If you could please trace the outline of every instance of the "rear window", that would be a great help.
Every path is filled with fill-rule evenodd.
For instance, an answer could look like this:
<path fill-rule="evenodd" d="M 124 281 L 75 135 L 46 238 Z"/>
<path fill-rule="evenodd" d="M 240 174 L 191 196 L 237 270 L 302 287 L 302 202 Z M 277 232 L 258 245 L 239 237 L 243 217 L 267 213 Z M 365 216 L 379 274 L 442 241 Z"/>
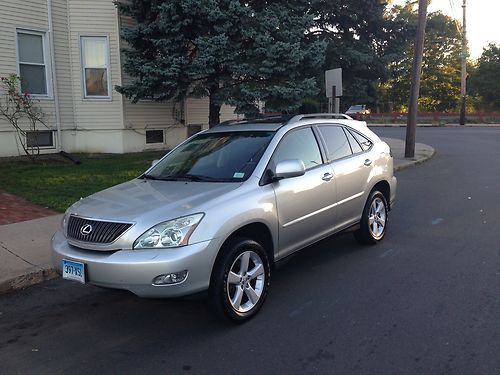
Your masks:
<path fill-rule="evenodd" d="M 327 154 L 328 160 L 335 160 L 340 159 L 344 157 L 352 155 L 352 153 L 350 145 L 342 127 L 338 126 L 327 125 L 323 125 L 318 127 L 325 141 L 327 150 Z"/>

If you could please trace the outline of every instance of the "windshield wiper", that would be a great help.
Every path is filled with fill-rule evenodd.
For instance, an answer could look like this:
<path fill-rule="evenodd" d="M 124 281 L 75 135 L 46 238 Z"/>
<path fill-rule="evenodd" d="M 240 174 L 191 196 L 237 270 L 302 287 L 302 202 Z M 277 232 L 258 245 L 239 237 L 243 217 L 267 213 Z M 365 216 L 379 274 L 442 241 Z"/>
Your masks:
<path fill-rule="evenodd" d="M 144 174 L 138 178 L 146 179 L 164 181 L 196 181 L 194 182 L 218 181 L 218 179 L 206 176 L 189 174 L 183 174 L 163 176 L 155 176 L 147 174 Z"/>
<path fill-rule="evenodd" d="M 139 179 L 143 179 L 156 180 L 161 180 L 161 178 L 151 175 L 148 174 L 144 174 L 140 176 Z"/>
<path fill-rule="evenodd" d="M 180 175 L 167 176 L 170 177 L 175 178 L 179 180 L 183 180 L 199 182 L 212 181 L 218 181 L 216 180 L 218 179 L 207 176 L 190 174 L 178 174 Z"/>

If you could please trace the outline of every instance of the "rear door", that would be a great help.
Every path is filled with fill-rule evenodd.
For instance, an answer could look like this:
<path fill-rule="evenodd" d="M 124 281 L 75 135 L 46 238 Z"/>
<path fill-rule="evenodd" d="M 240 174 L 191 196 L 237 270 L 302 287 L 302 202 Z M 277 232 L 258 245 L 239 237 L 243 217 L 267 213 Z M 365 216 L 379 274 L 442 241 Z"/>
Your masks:
<path fill-rule="evenodd" d="M 372 162 L 368 152 L 371 147 L 371 143 L 362 146 L 349 130 L 339 125 L 319 125 L 318 128 L 324 142 L 328 159 L 333 169 L 337 192 L 336 201 L 337 229 L 341 230 L 359 221 L 366 199 L 366 191 L 372 170 Z M 367 138 L 365 142 L 370 142 Z"/>

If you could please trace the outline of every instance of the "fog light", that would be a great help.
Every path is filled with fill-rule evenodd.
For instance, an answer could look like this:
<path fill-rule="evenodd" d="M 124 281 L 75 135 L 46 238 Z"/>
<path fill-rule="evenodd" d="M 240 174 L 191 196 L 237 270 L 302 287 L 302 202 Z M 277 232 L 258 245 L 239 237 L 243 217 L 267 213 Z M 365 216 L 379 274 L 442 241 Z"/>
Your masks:
<path fill-rule="evenodd" d="M 153 281 L 153 285 L 168 285 L 177 284 L 183 282 L 187 278 L 188 272 L 189 271 L 185 270 L 179 272 L 167 274 L 160 275 L 154 278 Z"/>

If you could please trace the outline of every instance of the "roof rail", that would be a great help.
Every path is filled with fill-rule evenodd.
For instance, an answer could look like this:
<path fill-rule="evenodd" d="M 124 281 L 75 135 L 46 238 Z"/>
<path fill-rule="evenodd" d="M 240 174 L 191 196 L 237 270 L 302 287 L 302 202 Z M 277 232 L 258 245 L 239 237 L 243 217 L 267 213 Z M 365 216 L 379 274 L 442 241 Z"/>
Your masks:
<path fill-rule="evenodd" d="M 290 119 L 294 117 L 294 115 L 274 115 L 270 116 L 263 116 L 254 118 L 250 118 L 234 119 L 225 121 L 218 124 L 215 126 L 222 126 L 252 123 L 287 123 Z"/>
<path fill-rule="evenodd" d="M 292 123 L 308 119 L 340 119 L 353 120 L 353 118 L 345 114 L 339 113 L 316 113 L 314 114 L 305 114 L 297 115 L 292 118 L 288 121 L 288 123 Z"/>

